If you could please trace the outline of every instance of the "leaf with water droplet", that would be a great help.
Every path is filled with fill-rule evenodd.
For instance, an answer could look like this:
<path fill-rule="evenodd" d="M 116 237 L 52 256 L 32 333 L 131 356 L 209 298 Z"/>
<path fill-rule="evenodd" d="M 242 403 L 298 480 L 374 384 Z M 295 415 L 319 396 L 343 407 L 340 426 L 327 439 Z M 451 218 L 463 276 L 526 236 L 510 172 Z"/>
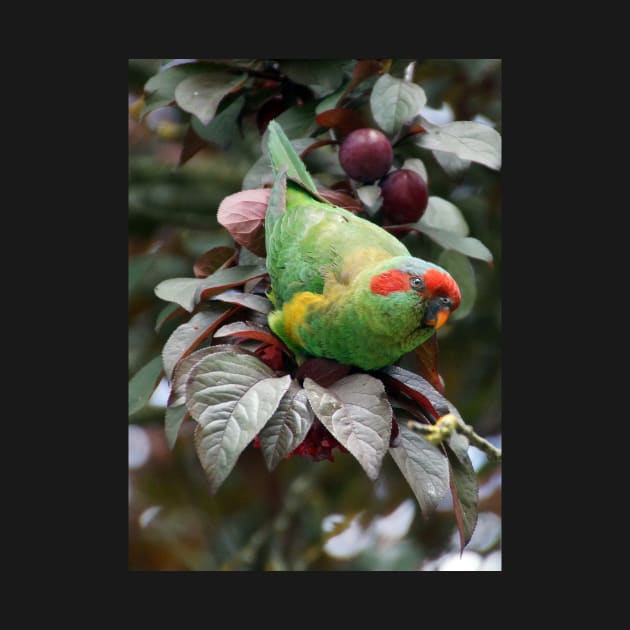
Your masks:
<path fill-rule="evenodd" d="M 236 75 L 221 71 L 216 71 L 210 73 L 196 74 L 184 80 L 178 84 L 175 90 L 175 99 L 178 105 L 184 110 L 195 115 L 201 122 L 203 126 L 208 125 L 215 115 L 220 102 L 228 93 L 236 91 L 242 87 L 247 78 L 246 74 Z M 195 129 L 198 134 L 200 129 Z"/>

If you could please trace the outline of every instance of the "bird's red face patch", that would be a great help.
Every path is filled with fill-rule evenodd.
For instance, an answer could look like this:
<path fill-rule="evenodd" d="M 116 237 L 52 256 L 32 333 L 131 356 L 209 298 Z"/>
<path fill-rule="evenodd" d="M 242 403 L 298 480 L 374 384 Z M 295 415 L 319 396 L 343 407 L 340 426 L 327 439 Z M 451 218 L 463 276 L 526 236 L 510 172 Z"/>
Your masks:
<path fill-rule="evenodd" d="M 453 310 L 457 308 L 460 302 L 461 298 L 459 287 L 452 277 L 435 269 L 430 269 L 424 274 L 425 292 L 433 297 L 437 296 L 441 296 L 450 298 L 453 304 Z"/>
<path fill-rule="evenodd" d="M 373 293 L 381 295 L 388 295 L 393 292 L 400 291 L 408 291 L 410 288 L 410 275 L 397 269 L 393 269 L 373 277 L 370 282 L 370 288 Z"/>

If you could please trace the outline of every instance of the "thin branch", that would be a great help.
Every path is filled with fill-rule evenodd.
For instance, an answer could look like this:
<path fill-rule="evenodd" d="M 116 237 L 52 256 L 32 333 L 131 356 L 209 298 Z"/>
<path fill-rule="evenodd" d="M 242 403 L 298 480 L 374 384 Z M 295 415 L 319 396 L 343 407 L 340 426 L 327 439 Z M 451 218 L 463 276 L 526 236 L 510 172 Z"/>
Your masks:
<path fill-rule="evenodd" d="M 489 460 L 499 462 L 502 460 L 502 450 L 495 447 L 489 442 L 477 434 L 471 426 L 459 421 L 457 417 L 450 413 L 443 416 L 433 425 L 422 424 L 412 420 L 408 421 L 407 426 L 414 431 L 425 436 L 429 442 L 437 445 L 450 437 L 456 432 L 460 433 L 466 436 L 471 444 L 485 453 Z"/>

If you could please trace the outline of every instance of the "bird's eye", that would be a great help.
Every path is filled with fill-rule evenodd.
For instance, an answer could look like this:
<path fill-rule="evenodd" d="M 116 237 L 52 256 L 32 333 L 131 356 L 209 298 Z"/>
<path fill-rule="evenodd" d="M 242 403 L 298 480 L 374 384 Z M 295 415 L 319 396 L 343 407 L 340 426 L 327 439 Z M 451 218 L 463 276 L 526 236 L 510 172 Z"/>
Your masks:
<path fill-rule="evenodd" d="M 410 283 L 411 288 L 417 291 L 420 291 L 424 289 L 424 283 L 421 277 L 412 277 L 411 276 Z"/>

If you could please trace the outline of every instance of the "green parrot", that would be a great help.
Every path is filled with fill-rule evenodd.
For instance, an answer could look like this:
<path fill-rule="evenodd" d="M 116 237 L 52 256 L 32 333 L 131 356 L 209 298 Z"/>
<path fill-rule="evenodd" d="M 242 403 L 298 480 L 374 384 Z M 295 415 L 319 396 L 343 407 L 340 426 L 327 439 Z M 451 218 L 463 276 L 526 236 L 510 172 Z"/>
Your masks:
<path fill-rule="evenodd" d="M 287 179 L 285 212 L 272 215 L 268 212 L 265 221 L 266 263 L 271 282 L 269 296 L 275 308 L 268 316 L 270 328 L 298 357 L 325 357 L 366 370 L 375 370 L 390 364 L 425 341 L 441 327 L 460 303 L 460 290 L 451 275 L 440 266 L 412 256 L 403 243 L 379 226 L 344 209 L 323 201 L 292 181 Z"/>

